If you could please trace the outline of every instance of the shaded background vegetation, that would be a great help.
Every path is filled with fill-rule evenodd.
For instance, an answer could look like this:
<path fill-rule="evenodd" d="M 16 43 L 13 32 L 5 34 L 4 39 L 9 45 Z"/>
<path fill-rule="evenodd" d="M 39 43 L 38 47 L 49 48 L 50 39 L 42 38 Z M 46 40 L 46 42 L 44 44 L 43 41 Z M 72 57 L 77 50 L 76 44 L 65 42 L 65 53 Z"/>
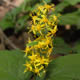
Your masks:
<path fill-rule="evenodd" d="M 59 13 L 62 15 L 59 17 L 58 30 L 55 36 L 57 37 L 54 40 L 54 46 L 52 58 L 56 58 L 61 56 L 65 56 L 65 59 L 64 57 L 59 59 L 54 62 L 56 63 L 52 62 L 50 65 L 54 66 L 53 64 L 57 63 L 60 64 L 55 66 L 60 66 L 55 68 L 50 68 L 51 66 L 47 69 L 53 69 L 53 72 L 51 73 L 58 71 L 56 72 L 60 71 L 57 69 L 61 69 L 62 71 L 62 73 L 59 73 L 60 74 L 56 75 L 58 73 L 51 74 L 52 75 L 48 77 L 51 78 L 48 80 L 80 80 L 79 73 L 80 75 L 80 68 L 79 70 L 80 64 L 80 63 L 78 63 L 80 56 L 79 58 L 80 48 L 80 0 L 44 0 L 49 4 L 55 4 L 55 13 Z M 5 15 L 5 16 L 0 19 L 0 50 L 8 50 L 19 49 L 24 50 L 29 36 L 32 40 L 34 39 L 33 34 L 28 34 L 30 23 L 31 20 L 29 14 L 35 7 L 35 5 L 40 4 L 42 4 L 42 1 L 40 0 L 24 0 L 20 5 L 16 6 L 12 4 L 9 5 L 12 5 L 9 9 Z M 18 60 L 20 59 L 22 54 L 18 56 L 17 54 L 12 54 L 13 53 L 17 53 L 18 51 L 14 52 L 16 51 L 10 52 L 12 53 L 8 52 L 9 51 L 6 52 L 10 54 L 6 54 L 5 55 L 6 51 L 1 51 L 0 54 L 1 57 L 0 58 L 1 62 L 2 60 L 4 61 L 0 64 L 3 66 L 4 66 L 3 68 L 1 67 L 0 69 L 1 71 L 4 70 L 3 73 L 0 74 L 1 76 L 0 75 L 1 80 L 11 80 L 13 79 L 8 75 L 6 76 L 9 76 L 7 79 L 3 78 L 5 79 L 2 78 L 2 75 L 6 69 L 4 69 L 5 66 L 3 63 L 5 63 L 5 60 L 7 60 L 7 58 L 3 56 L 7 56 L 8 57 L 8 61 L 10 60 L 13 62 L 9 62 L 9 65 L 11 66 L 8 67 L 6 63 L 6 66 L 8 69 L 9 67 L 9 69 L 7 72 L 10 74 L 14 74 L 15 78 L 14 77 L 13 80 L 19 80 L 25 79 L 23 80 L 29 80 L 30 76 L 28 76 L 32 73 L 28 73 L 26 77 L 27 77 L 27 79 L 21 74 L 17 72 L 15 75 L 15 71 L 16 71 L 17 68 L 19 72 L 20 71 L 23 70 L 21 66 L 19 70 L 18 68 L 20 65 L 19 63 L 18 65 L 17 58 Z M 8 71 L 12 71 L 10 68 L 13 66 L 16 66 L 17 64 L 17 66 L 16 69 L 15 68 L 13 68 L 14 70 L 12 73 L 10 72 Z M 1 1 L 0 2 L 0 6 L 6 6 L 3 0 Z M 75 54 L 76 55 L 74 56 L 66 56 L 64 55 Z M 66 76 L 64 75 L 64 77 L 60 77 L 64 74 L 67 74 Z M 14 58 L 11 57 L 11 54 L 14 56 Z M 20 61 L 21 65 L 23 63 L 24 62 Z M 12 65 L 12 63 L 15 63 L 15 65 Z M 63 68 L 63 64 L 64 66 L 64 71 Z M 77 70 L 73 70 L 76 68 Z M 1 58 L 4 57 L 5 59 Z M 75 58 L 76 60 L 76 61 L 74 60 Z M 68 73 L 72 72 L 71 73 L 71 74 Z M 57 76 L 55 77 L 54 74 L 55 75 Z M 54 75 L 55 78 L 54 78 L 53 78 Z M 67 65 L 66 63 L 67 60 Z M 49 71 L 48 74 L 49 76 Z M 17 74 L 17 79 L 16 77 Z M 74 65 L 73 63 L 74 61 Z M 22 77 L 20 76 L 22 75 Z M 15 58 L 15 61 L 14 59 Z M 73 62 L 70 62 L 71 61 Z M 75 66 L 76 64 L 76 67 Z"/>
<path fill-rule="evenodd" d="M 0 39 L 1 37 L 0 42 L 0 46 L 2 42 L 2 44 L 3 44 L 1 49 L 8 49 L 8 50 L 16 48 L 24 49 L 25 47 L 25 45 L 27 41 L 27 39 L 29 36 L 33 39 L 32 35 L 34 34 L 29 34 L 25 33 L 28 32 L 28 27 L 30 24 L 30 18 L 29 13 L 34 9 L 36 4 L 42 4 L 42 1 L 40 0 L 36 1 L 38 0 L 31 1 L 33 0 L 24 0 L 24 3 L 22 0 L 22 4 L 15 8 L 13 8 L 8 12 L 6 13 L 5 17 L 3 17 L 0 21 L 0 28 L 4 34 L 8 40 L 4 41 L 4 36 L 1 36 Z M 59 46 L 60 51 L 63 51 L 61 52 L 56 52 L 59 53 L 67 53 L 72 52 L 72 50 L 68 50 L 68 46 L 72 48 L 78 45 L 74 44 L 78 41 L 79 43 L 80 35 L 80 0 L 44 0 L 48 3 L 51 4 L 51 3 L 55 4 L 56 11 L 54 12 L 56 13 L 60 13 L 61 15 L 59 19 L 58 30 L 57 35 L 56 33 L 57 38 L 56 38 L 58 42 L 57 44 L 57 41 L 55 46 Z M 60 49 L 60 46 L 64 47 L 63 48 L 63 50 Z M 11 44 L 9 42 L 9 40 L 12 44 L 12 47 Z M 67 50 L 69 52 L 66 52 Z M 64 50 L 65 52 L 63 52 Z M 75 52 L 74 50 L 73 52 Z"/>

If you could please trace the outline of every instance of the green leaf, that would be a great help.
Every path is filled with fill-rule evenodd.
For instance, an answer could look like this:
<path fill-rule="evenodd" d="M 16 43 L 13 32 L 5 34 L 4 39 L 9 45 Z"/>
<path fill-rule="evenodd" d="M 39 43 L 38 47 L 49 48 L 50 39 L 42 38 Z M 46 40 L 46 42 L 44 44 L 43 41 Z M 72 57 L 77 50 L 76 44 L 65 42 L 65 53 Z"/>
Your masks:
<path fill-rule="evenodd" d="M 34 41 L 29 43 L 28 42 L 27 46 L 33 46 L 38 44 L 38 42 L 36 41 Z"/>
<path fill-rule="evenodd" d="M 52 1 L 50 0 L 44 0 L 46 3 L 50 3 Z"/>
<path fill-rule="evenodd" d="M 8 12 L 5 16 L 0 22 L 0 27 L 4 30 L 8 28 L 10 28 L 14 27 L 14 26 L 16 22 L 15 23 L 16 15 L 18 15 L 21 11 L 21 7 L 17 8 L 15 8 L 10 12 Z"/>
<path fill-rule="evenodd" d="M 16 31 L 16 32 L 20 30 L 26 26 L 27 24 L 27 22 L 26 22 L 29 17 L 29 15 L 25 15 L 27 16 L 23 16 L 18 19 L 16 23 L 16 24 L 20 26 L 17 26 Z"/>
<path fill-rule="evenodd" d="M 45 80 L 45 77 L 46 73 L 42 72 L 41 71 L 40 76 L 35 76 L 35 80 Z"/>
<path fill-rule="evenodd" d="M 72 25 L 76 24 L 74 25 L 78 25 L 80 17 L 80 10 L 77 11 L 72 13 L 68 13 L 64 15 L 62 15 L 59 19 L 60 23 L 59 21 L 59 24 L 64 25 L 68 24 Z"/>
<path fill-rule="evenodd" d="M 69 4 L 65 2 L 62 2 L 57 5 L 56 6 L 55 11 L 58 12 L 62 12 L 64 8 L 68 6 Z"/>
<path fill-rule="evenodd" d="M 17 50 L 18 51 L 14 50 L 16 51 L 0 51 L 0 80 L 27 80 L 25 79 L 29 80 L 31 76 L 31 74 L 32 73 L 28 72 L 26 74 L 22 73 L 24 72 L 24 65 L 23 65 L 25 61 L 25 58 L 23 57 L 24 55 L 21 51 Z"/>
<path fill-rule="evenodd" d="M 58 59 L 52 61 L 49 66 L 48 69 L 47 73 L 46 78 L 45 80 L 80 80 L 80 61 L 79 63 L 80 59 L 80 54 L 73 54 L 75 55 L 70 55 L 58 58 Z"/>
<path fill-rule="evenodd" d="M 31 11 L 31 9 L 34 5 L 35 4 L 39 2 L 40 1 L 36 0 L 38 1 L 34 0 L 34 2 L 31 0 L 24 0 L 24 3 L 19 6 L 20 7 L 15 8 L 10 12 L 8 12 L 4 18 L 4 20 L 3 18 L 0 22 L 0 27 L 4 30 L 8 28 L 12 28 L 16 27 L 17 30 L 16 24 L 19 23 L 20 23 L 19 27 L 21 27 L 18 29 L 22 29 L 25 25 L 24 23 L 26 23 L 25 20 L 27 21 L 29 18 L 29 11 Z M 20 16 L 19 17 L 20 13 L 24 15 L 21 17 Z M 25 16 L 24 12 L 25 13 L 27 13 L 26 16 L 25 18 Z M 22 18 L 23 16 L 24 18 Z"/>
<path fill-rule="evenodd" d="M 14 23 L 4 19 L 1 21 L 0 22 L 0 27 L 4 30 L 8 28 L 13 26 L 14 24 Z"/>
<path fill-rule="evenodd" d="M 53 54 L 69 54 L 71 51 L 72 50 L 68 44 L 64 42 L 64 40 L 62 38 L 56 37 L 53 42 L 54 47 L 53 50 Z"/>
<path fill-rule="evenodd" d="M 74 5 L 78 3 L 80 3 L 80 0 L 64 0 L 64 2 L 68 2 L 69 4 Z"/>
<path fill-rule="evenodd" d="M 80 29 L 80 19 L 78 19 L 77 25 L 77 29 Z"/>
<path fill-rule="evenodd" d="M 80 54 L 80 41 L 77 41 L 74 46 L 73 49 L 75 52 Z"/>

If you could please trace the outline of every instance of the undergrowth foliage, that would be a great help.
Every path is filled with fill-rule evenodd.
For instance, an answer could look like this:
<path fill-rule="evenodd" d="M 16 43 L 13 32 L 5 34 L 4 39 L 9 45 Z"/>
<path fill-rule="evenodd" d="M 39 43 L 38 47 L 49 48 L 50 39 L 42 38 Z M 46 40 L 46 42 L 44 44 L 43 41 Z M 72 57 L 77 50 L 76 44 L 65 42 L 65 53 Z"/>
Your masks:
<path fill-rule="evenodd" d="M 45 4 L 47 3 L 51 4 L 53 1 L 55 5 L 55 1 L 51 0 L 44 0 L 46 3 L 43 4 L 42 0 L 24 0 L 25 2 L 21 5 L 10 12 L 8 12 L 6 16 L 1 20 L 0 25 L 1 30 L 3 30 L 5 36 L 2 36 L 1 34 L 1 41 L 0 48 L 1 46 L 0 57 L 0 80 L 80 80 L 80 42 L 79 38 L 80 40 L 79 34 L 80 36 L 80 10 L 79 6 L 80 0 L 58 0 L 59 2 L 56 6 L 56 8 L 53 4 L 51 5 Z M 22 50 L 11 50 L 10 43 L 9 46 L 6 42 L 6 41 L 5 37 L 7 35 L 5 31 L 10 28 L 15 30 L 13 34 L 14 35 L 10 34 L 11 35 L 6 37 L 10 39 L 12 37 L 11 42 L 14 44 L 13 38 L 20 40 L 21 44 L 23 44 L 22 40 L 18 39 L 22 37 L 23 35 L 25 30 L 25 26 L 26 28 L 30 25 L 30 29 L 29 33 L 33 33 L 35 40 L 31 41 L 30 38 L 27 45 L 26 43 L 26 47 L 24 51 L 25 55 L 25 58 L 23 57 L 24 55 Z M 59 31 L 55 39 L 54 36 L 55 35 L 57 30 L 58 30 Z M 9 48 L 9 50 L 2 50 L 2 47 L 7 48 Z M 29 24 L 30 16 L 32 17 L 31 24 Z M 69 28 L 68 29 L 64 27 L 68 24 L 69 24 Z M 56 14 L 59 13 L 63 15 L 60 17 Z M 64 41 L 67 40 L 71 42 L 68 44 Z M 54 55 L 54 60 L 50 59 L 53 58 L 50 56 Z M 57 29 L 57 25 L 58 23 L 59 25 L 59 28 Z M 29 13 L 31 12 L 32 10 L 32 12 L 29 17 Z M 27 73 L 23 74 L 23 71 Z M 24 39 L 26 38 L 24 35 Z M 19 32 L 20 34 L 18 37 Z M 39 5 L 36 4 L 40 3 L 39 4 Z M 26 33 L 28 31 L 27 29 Z M 59 23 L 58 21 L 59 19 Z M 75 40 L 76 38 L 76 42 Z M 24 63 L 24 67 L 23 65 Z M 25 66 L 25 70 L 24 68 Z"/>
<path fill-rule="evenodd" d="M 37 8 L 35 10 L 34 9 L 30 15 L 32 17 L 32 21 L 31 23 L 32 25 L 30 30 L 29 33 L 31 32 L 35 35 L 33 36 L 38 36 L 38 38 L 37 38 L 33 41 L 32 41 L 29 39 L 28 43 L 25 50 L 24 49 L 25 54 L 25 58 L 27 59 L 26 63 L 24 64 L 26 67 L 27 68 L 23 71 L 25 72 L 29 71 L 35 73 L 33 74 L 37 74 L 39 76 L 42 74 L 40 73 L 45 73 L 46 71 L 46 69 L 48 65 L 51 61 L 50 56 L 53 49 L 53 38 L 55 34 L 58 29 L 57 30 L 58 16 L 57 17 L 55 13 L 54 15 L 55 7 L 54 9 L 54 4 L 50 5 L 48 5 L 48 4 L 44 2 L 44 5 L 37 5 Z"/>

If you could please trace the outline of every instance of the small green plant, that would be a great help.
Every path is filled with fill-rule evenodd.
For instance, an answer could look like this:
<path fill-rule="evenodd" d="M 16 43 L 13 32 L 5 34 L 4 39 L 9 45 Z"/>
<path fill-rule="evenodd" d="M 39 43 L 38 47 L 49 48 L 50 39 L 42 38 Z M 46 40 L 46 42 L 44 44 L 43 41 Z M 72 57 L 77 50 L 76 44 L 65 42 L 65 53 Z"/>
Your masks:
<path fill-rule="evenodd" d="M 1 27 L 4 31 L 5 30 L 9 28 L 15 28 L 16 32 L 17 31 L 24 29 L 27 29 L 28 25 L 30 29 L 28 33 L 33 34 L 34 36 L 34 40 L 31 40 L 29 37 L 28 44 L 26 44 L 26 48 L 25 48 L 24 52 L 21 50 L 13 50 L 9 51 L 9 50 L 0 51 L 0 80 L 80 80 L 80 53 L 80 41 L 78 40 L 72 47 L 66 43 L 62 37 L 58 37 L 56 34 L 57 30 L 58 32 L 59 30 L 57 26 L 58 24 L 62 26 L 63 24 L 63 27 L 68 24 L 71 25 L 76 25 L 78 31 L 80 28 L 80 9 L 78 8 L 72 12 L 73 11 L 64 13 L 65 8 L 70 6 L 75 7 L 80 3 L 80 0 L 63 0 L 59 3 L 55 6 L 56 5 L 51 5 L 51 1 L 54 1 L 52 0 L 43 0 L 47 3 L 43 3 L 42 0 L 25 0 L 25 2 L 19 7 L 14 9 L 6 15 L 2 21 L 0 21 L 0 29 Z M 29 21 L 31 20 L 31 25 L 30 27 L 27 23 L 28 19 Z M 59 17 L 58 13 L 63 14 Z M 73 54 L 73 52 L 75 53 L 77 54 Z M 39 5 L 37 4 L 38 2 L 39 4 Z M 48 3 L 50 4 L 45 4 Z M 30 12 L 30 17 L 29 15 Z M 69 9 L 68 7 L 67 9 Z M 32 20 L 30 19 L 32 18 Z M 55 37 L 56 35 L 56 39 Z"/>
<path fill-rule="evenodd" d="M 53 38 L 57 30 L 58 15 L 57 17 L 56 14 L 53 14 L 54 10 L 55 12 L 54 5 L 55 4 L 49 5 L 46 3 L 43 4 L 45 5 L 38 5 L 38 7 L 34 10 L 33 11 L 31 15 L 32 19 L 32 25 L 30 30 L 29 33 L 31 32 L 35 35 L 33 36 L 38 36 L 38 38 L 37 38 L 33 41 L 29 40 L 29 43 L 28 43 L 24 52 L 25 52 L 25 56 L 26 56 L 28 60 L 27 60 L 25 65 L 26 67 L 25 71 L 24 72 L 30 71 L 38 75 L 38 76 L 42 76 L 40 75 L 46 72 L 47 65 L 48 66 L 51 61 L 50 57 L 53 49 L 53 43 L 52 45 L 53 41 L 52 38 Z M 32 44 L 35 43 L 34 45 L 29 45 Z"/>

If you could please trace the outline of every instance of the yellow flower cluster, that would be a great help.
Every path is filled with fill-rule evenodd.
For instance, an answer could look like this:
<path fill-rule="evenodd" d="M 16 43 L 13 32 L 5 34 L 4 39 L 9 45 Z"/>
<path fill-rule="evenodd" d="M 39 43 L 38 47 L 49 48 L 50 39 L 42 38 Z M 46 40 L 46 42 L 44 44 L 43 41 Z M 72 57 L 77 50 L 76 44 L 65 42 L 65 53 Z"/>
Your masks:
<path fill-rule="evenodd" d="M 34 35 L 39 37 L 37 38 L 33 41 L 29 40 L 28 46 L 27 44 L 25 51 L 24 50 L 25 54 L 26 58 L 27 56 L 27 60 L 25 64 L 23 64 L 27 67 L 26 68 L 24 72 L 30 71 L 40 76 L 40 73 L 47 71 L 45 70 L 51 60 L 50 61 L 50 56 L 53 49 L 53 42 L 52 38 L 56 32 L 57 30 L 57 22 L 58 22 L 57 18 L 58 18 L 53 12 L 55 11 L 54 6 L 55 5 L 51 5 L 45 4 L 44 5 L 40 5 L 33 11 L 31 15 L 32 19 L 32 25 L 30 31 L 31 33 L 32 31 Z"/>

